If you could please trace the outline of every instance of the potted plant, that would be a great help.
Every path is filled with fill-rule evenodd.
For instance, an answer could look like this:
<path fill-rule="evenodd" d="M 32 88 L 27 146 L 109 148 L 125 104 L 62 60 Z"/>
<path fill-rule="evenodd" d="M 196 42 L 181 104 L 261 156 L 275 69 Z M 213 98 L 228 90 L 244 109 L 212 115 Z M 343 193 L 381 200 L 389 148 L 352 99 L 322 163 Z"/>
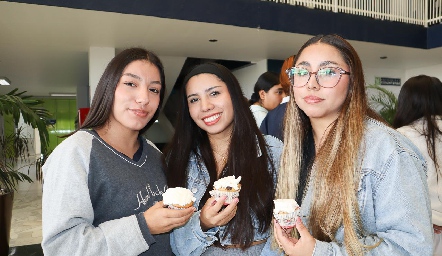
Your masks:
<path fill-rule="evenodd" d="M 370 104 L 381 116 L 383 118 L 391 125 L 393 121 L 396 111 L 397 103 L 397 98 L 394 93 L 379 85 L 375 84 L 366 87 L 377 91 L 377 94 L 371 95 L 369 99 Z"/>
<path fill-rule="evenodd" d="M 24 173 L 20 172 L 16 164 L 18 159 L 23 159 L 29 154 L 28 143 L 28 139 L 22 134 L 23 128 L 18 128 L 8 135 L 0 128 L 0 140 L 0 255 L 8 255 L 9 251 L 9 242 L 12 212 L 12 208 L 14 192 L 17 188 L 18 183 L 23 181 L 32 182 L 32 179 Z M 41 151 L 44 155 L 46 153 L 49 141 L 48 131 L 46 127 L 46 120 L 50 115 L 46 109 L 36 106 L 42 103 L 42 101 L 34 99 L 30 96 L 24 96 L 24 92 L 17 93 L 18 88 L 6 94 L 0 95 L 0 116 L 11 115 L 15 126 L 17 126 L 21 115 L 25 123 L 33 127 L 38 129 L 41 142 Z"/>

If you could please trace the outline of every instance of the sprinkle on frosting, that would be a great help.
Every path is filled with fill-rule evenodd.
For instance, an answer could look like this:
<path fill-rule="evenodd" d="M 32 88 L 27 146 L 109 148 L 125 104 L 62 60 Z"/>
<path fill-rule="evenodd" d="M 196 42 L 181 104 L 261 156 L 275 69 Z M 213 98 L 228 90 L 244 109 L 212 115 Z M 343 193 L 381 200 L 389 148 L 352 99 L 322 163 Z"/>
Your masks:
<path fill-rule="evenodd" d="M 178 205 L 183 206 L 187 205 L 191 202 L 195 202 L 197 200 L 196 199 L 193 194 L 190 190 L 182 187 L 177 187 L 173 188 L 169 188 L 162 194 L 163 198 L 163 201 L 164 205 Z"/>
<path fill-rule="evenodd" d="M 234 189 L 232 190 L 237 190 L 239 189 L 239 185 L 238 185 L 241 180 L 241 176 L 240 176 L 237 178 L 234 177 L 236 176 L 226 176 L 228 177 L 221 178 L 214 182 L 213 188 L 216 190 L 230 188 L 229 190 Z"/>

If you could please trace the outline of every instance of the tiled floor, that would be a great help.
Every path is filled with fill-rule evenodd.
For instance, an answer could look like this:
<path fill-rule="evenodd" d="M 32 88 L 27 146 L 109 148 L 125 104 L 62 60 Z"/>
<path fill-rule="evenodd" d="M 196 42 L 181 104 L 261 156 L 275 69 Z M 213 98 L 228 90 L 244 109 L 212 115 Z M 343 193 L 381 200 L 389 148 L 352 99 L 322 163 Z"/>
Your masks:
<path fill-rule="evenodd" d="M 26 245 L 40 244 L 42 239 L 42 210 L 41 206 L 42 198 L 42 184 L 38 181 L 35 180 L 35 164 L 29 163 L 30 165 L 29 176 L 35 181 L 32 183 L 23 182 L 19 184 L 18 189 L 14 196 L 12 218 L 10 238 L 10 247 L 14 247 Z M 22 172 L 27 173 L 27 168 L 26 170 Z"/>

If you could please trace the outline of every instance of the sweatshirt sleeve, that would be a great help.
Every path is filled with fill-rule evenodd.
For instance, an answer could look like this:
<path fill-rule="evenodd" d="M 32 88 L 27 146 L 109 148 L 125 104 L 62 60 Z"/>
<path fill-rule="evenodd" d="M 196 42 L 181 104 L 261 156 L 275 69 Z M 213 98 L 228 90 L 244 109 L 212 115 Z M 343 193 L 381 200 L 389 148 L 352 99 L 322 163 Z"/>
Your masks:
<path fill-rule="evenodd" d="M 82 135 L 77 133 L 64 141 L 53 151 L 43 167 L 44 175 L 42 210 L 42 222 L 43 236 L 42 247 L 45 255 L 138 255 L 150 248 L 144 238 L 135 215 L 125 217 L 105 222 L 96 227 L 92 225 L 94 218 L 94 213 L 88 189 L 88 177 L 90 153 L 92 142 L 92 136 Z"/>

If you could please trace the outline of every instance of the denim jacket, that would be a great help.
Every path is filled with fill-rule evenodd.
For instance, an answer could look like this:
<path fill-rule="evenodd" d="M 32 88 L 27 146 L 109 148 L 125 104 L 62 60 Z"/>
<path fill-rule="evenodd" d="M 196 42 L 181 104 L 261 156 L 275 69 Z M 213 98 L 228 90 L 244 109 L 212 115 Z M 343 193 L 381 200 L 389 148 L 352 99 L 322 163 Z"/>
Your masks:
<path fill-rule="evenodd" d="M 197 211 L 184 226 L 174 229 L 171 235 L 171 244 L 173 252 L 177 255 L 200 255 L 219 238 L 215 236 L 218 232 L 221 238 L 226 226 L 212 228 L 205 232 L 202 231 L 200 224 L 200 211 Z M 187 169 L 188 173 L 187 188 L 193 192 L 196 199 L 194 205 L 197 209 L 210 181 L 210 178 L 206 167 L 203 163 L 198 161 L 196 155 L 191 155 Z M 267 146 L 268 153 L 273 161 L 275 168 L 275 172 L 279 171 L 279 163 L 283 145 L 280 140 L 272 136 L 267 135 L 264 136 Z M 254 219 L 255 234 L 254 241 L 265 239 L 269 237 L 269 231 L 261 234 L 258 230 L 259 225 L 256 219 Z M 230 245 L 231 243 L 228 237 L 220 241 L 221 245 Z M 276 185 L 276 175 L 274 178 Z M 260 157 L 261 155 L 256 156 Z"/>
<path fill-rule="evenodd" d="M 432 256 L 432 233 L 431 212 L 428 189 L 426 179 L 426 163 L 423 157 L 416 147 L 406 138 L 394 130 L 372 119 L 367 119 L 365 123 L 366 128 L 361 151 L 361 177 L 358 188 L 357 196 L 364 233 L 360 235 L 360 242 L 365 245 L 372 245 L 382 240 L 380 245 L 368 251 L 366 255 L 398 256 L 411 255 Z M 313 256 L 342 255 L 347 255 L 343 242 L 344 238 L 344 228 L 341 226 L 335 235 L 335 240 L 331 242 L 316 241 Z M 304 224 L 308 225 L 309 218 L 312 201 L 312 185 L 309 186 L 301 207 L 301 218 Z M 279 255 L 270 249 L 270 238 L 263 250 L 263 255 Z M 310 177 L 314 178 L 314 169 Z"/>

